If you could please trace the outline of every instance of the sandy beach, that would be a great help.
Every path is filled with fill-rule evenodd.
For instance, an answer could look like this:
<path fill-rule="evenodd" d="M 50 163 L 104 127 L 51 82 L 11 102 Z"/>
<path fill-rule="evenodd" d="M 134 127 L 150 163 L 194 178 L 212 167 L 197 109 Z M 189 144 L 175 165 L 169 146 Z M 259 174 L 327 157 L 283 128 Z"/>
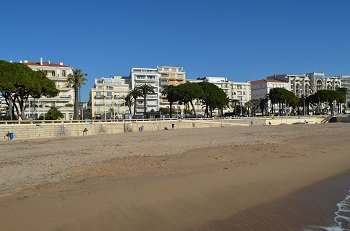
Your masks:
<path fill-rule="evenodd" d="M 331 124 L 303 125 L 258 126 L 188 129 L 65 138 L 7 142 L 0 143 L 0 230 L 256 230 L 249 218 L 258 214 L 273 215 L 276 210 L 270 208 L 285 206 L 294 201 L 284 199 L 309 189 L 314 190 L 316 185 L 348 172 L 350 160 L 350 124 Z M 306 222 L 295 216 L 294 222 L 283 221 L 283 217 L 279 217 L 279 222 L 288 226 L 298 227 Z M 331 191 L 327 195 L 333 195 L 333 200 L 345 196 L 341 190 Z M 272 220 L 259 223 L 260 230 L 270 230 Z M 291 210 L 303 213 L 302 206 L 294 206 Z M 331 211 L 332 207 L 319 203 L 326 211 Z M 236 218 L 240 218 L 240 226 L 234 226 Z M 259 208 L 260 213 L 255 213 L 255 208 Z"/>

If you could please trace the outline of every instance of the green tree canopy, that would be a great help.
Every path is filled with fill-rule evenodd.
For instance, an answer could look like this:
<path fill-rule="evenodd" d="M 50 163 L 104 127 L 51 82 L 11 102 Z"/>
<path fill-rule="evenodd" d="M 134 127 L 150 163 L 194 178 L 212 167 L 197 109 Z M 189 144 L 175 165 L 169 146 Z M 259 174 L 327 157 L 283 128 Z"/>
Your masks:
<path fill-rule="evenodd" d="M 55 120 L 62 119 L 64 116 L 62 112 L 61 111 L 60 112 L 58 108 L 53 106 L 53 108 L 52 106 L 46 114 L 45 118 L 48 120 Z"/>
<path fill-rule="evenodd" d="M 229 105 L 229 100 L 225 92 L 217 86 L 215 84 L 207 82 L 200 82 L 199 85 L 202 89 L 204 93 L 201 99 L 206 109 L 205 109 L 207 116 L 212 116 L 212 114 L 213 110 L 217 108 L 217 109 L 221 110 Z"/>
<path fill-rule="evenodd" d="M 169 111 L 170 118 L 172 118 L 173 110 L 173 103 L 178 101 L 181 100 L 180 91 L 179 89 L 181 85 L 177 86 L 169 85 L 167 87 L 166 85 L 162 91 L 162 95 L 165 96 L 170 104 Z"/>
<path fill-rule="evenodd" d="M 142 84 L 144 85 L 140 85 L 136 87 L 135 86 L 136 91 L 140 94 L 141 97 L 143 97 L 144 105 L 144 118 L 148 117 L 147 116 L 146 110 L 147 106 L 147 96 L 151 94 L 155 94 L 155 92 L 153 86 L 146 84 Z"/>
<path fill-rule="evenodd" d="M 187 83 L 182 84 L 177 86 L 178 97 L 178 101 L 179 101 L 185 104 L 190 103 L 193 111 L 196 116 L 196 111 L 194 106 L 193 104 L 193 100 L 196 99 L 200 99 L 204 97 L 204 92 L 200 85 L 197 83 L 185 82 Z"/>
<path fill-rule="evenodd" d="M 74 89 L 75 98 L 74 99 L 74 113 L 73 118 L 74 120 L 78 120 L 79 118 L 79 89 L 81 85 L 85 84 L 87 80 L 86 78 L 87 74 L 86 74 L 80 69 L 74 69 L 73 72 L 73 74 L 69 74 L 68 79 L 68 81 Z"/>
<path fill-rule="evenodd" d="M 57 95 L 58 91 L 55 86 L 54 82 L 47 78 L 42 71 L 33 71 L 27 66 L 23 64 L 19 63 L 11 63 L 4 61 L 0 60 L 0 92 L 4 97 L 8 106 L 11 119 L 15 118 L 15 113 L 23 119 L 26 119 L 25 115 L 26 103 L 29 97 L 31 96 L 35 98 L 38 98 L 42 96 L 53 97 Z"/>

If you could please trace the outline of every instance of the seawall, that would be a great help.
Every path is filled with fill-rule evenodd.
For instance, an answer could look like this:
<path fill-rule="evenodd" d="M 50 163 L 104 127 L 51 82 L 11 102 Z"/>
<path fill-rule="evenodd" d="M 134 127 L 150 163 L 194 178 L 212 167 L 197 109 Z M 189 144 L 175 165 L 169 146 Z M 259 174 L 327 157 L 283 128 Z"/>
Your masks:
<path fill-rule="evenodd" d="M 321 123 L 323 118 L 317 117 L 288 117 L 280 118 L 250 118 L 234 119 L 186 120 L 135 120 L 113 121 L 104 122 L 100 121 L 29 121 L 13 122 L 15 121 L 4 122 L 0 124 L 0 141 L 5 141 L 9 140 L 9 133 L 14 133 L 14 139 L 20 140 L 44 138 L 67 137 L 89 135 L 108 134 L 112 134 L 128 132 L 155 131 L 157 130 L 172 129 L 172 123 L 175 129 L 196 128 L 221 127 L 228 126 L 270 125 L 303 123 L 312 124 Z"/>

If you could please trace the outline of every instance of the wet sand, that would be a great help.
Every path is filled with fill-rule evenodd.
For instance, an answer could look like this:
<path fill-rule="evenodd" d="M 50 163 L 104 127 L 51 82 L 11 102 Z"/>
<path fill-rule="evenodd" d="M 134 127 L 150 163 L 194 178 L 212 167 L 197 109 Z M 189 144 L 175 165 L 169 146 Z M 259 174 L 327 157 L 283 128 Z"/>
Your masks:
<path fill-rule="evenodd" d="M 334 221 L 335 213 L 338 209 L 337 204 L 347 196 L 350 189 L 350 171 L 317 183 L 299 190 L 289 195 L 277 200 L 248 209 L 239 213 L 232 217 L 218 221 L 213 221 L 206 225 L 195 229 L 197 231 L 237 230 L 246 231 L 250 231 L 257 230 L 261 231 L 280 230 L 300 231 L 305 230 L 325 230 L 318 227 L 333 227 L 336 225 Z"/>
<path fill-rule="evenodd" d="M 290 227 L 300 227 L 306 223 L 299 217 L 306 209 L 292 202 L 288 210 L 288 196 L 308 186 L 343 173 L 349 170 L 350 126 L 346 124 L 328 124 L 324 125 L 259 126 L 237 128 L 186 129 L 180 130 L 137 133 L 67 139 L 41 140 L 1 144 L 0 148 L 7 151 L 0 155 L 1 192 L 0 205 L 0 230 L 209 230 L 234 230 L 228 224 L 237 219 L 242 223 L 236 230 L 257 230 L 250 218 L 255 218 L 260 230 L 272 230 L 269 225 L 276 223 Z M 330 190 L 328 196 L 325 189 L 318 189 L 320 197 L 324 197 L 337 199 L 342 193 Z M 283 214 L 284 210 L 289 211 L 292 216 L 278 216 L 279 223 L 269 218 L 275 216 L 278 208 L 283 209 L 276 215 Z M 310 199 L 311 193 L 305 197 L 294 196 L 302 205 Z M 324 203 L 312 207 L 321 210 L 333 210 Z M 247 224 L 251 224 L 253 229 L 243 229 Z M 258 209 L 262 206 L 273 206 L 266 209 Z M 334 206 L 333 199 L 328 206 Z M 344 184 L 344 191 L 348 190 Z"/>

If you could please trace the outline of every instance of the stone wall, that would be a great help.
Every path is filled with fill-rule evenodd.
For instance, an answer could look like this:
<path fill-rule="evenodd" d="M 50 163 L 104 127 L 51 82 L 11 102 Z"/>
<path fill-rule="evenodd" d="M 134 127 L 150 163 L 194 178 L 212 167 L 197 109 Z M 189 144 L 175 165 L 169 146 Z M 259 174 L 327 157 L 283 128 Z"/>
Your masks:
<path fill-rule="evenodd" d="M 59 121 L 43 122 L 37 123 L 37 121 L 32 122 L 28 121 L 17 123 L 6 123 L 0 124 L 0 141 L 4 141 L 9 140 L 8 134 L 9 132 L 14 133 L 14 138 L 19 140 L 56 137 L 65 137 L 89 135 L 107 134 L 111 134 L 129 132 L 153 131 L 171 129 L 173 123 L 175 129 L 196 128 L 218 127 L 237 126 L 262 125 L 274 125 L 285 124 L 306 123 L 310 124 L 321 123 L 322 118 L 318 117 L 304 117 L 306 118 L 286 117 L 282 118 L 277 117 L 273 118 L 255 118 L 233 119 L 200 120 L 169 120 L 147 121 L 134 121 L 112 122 L 99 122 L 95 121 L 89 122 L 63 122 Z M 86 128 L 87 132 L 83 133 Z"/>

